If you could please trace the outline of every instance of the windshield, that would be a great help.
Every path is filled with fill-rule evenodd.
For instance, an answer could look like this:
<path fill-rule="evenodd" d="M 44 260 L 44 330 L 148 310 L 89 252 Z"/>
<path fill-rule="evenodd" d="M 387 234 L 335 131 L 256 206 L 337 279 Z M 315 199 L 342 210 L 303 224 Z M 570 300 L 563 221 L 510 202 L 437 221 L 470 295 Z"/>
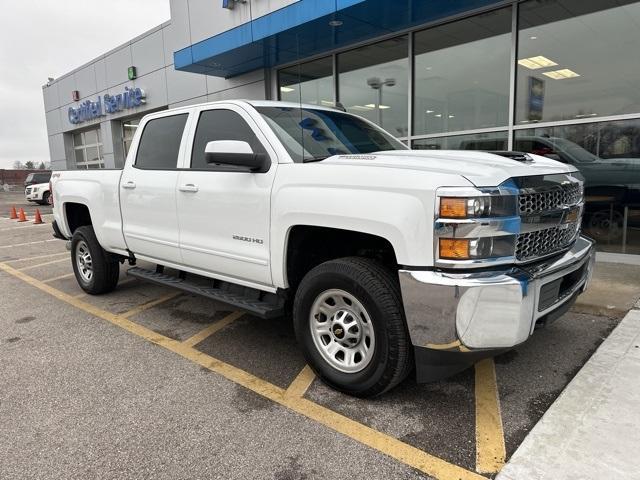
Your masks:
<path fill-rule="evenodd" d="M 385 131 L 357 117 L 342 112 L 309 108 L 274 107 L 256 107 L 283 144 L 295 162 L 319 161 L 333 155 L 348 154 L 364 154 L 389 150 L 405 150 L 405 146 Z"/>
<path fill-rule="evenodd" d="M 553 138 L 552 141 L 556 149 L 564 153 L 575 161 L 583 163 L 588 162 L 594 162 L 600 159 L 599 158 L 573 142 L 563 138 Z"/>

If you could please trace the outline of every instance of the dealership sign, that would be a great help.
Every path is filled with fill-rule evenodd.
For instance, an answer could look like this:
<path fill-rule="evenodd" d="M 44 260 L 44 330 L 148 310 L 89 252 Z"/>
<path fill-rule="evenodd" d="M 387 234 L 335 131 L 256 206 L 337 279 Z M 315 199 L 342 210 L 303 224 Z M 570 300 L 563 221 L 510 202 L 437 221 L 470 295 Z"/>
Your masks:
<path fill-rule="evenodd" d="M 113 114 L 121 111 L 138 107 L 146 102 L 146 96 L 144 90 L 137 88 L 133 88 L 125 87 L 125 91 L 121 94 L 113 95 L 106 94 L 102 97 L 98 96 L 97 101 L 86 100 L 76 107 L 69 107 L 68 116 L 70 123 L 75 124 L 94 119 L 99 118 L 108 114 Z"/>

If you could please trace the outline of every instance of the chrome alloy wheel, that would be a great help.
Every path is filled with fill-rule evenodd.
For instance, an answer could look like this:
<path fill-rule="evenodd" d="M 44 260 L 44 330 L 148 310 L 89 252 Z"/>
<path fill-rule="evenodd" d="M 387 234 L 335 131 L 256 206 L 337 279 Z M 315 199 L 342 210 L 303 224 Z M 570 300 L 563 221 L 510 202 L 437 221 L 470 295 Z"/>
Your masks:
<path fill-rule="evenodd" d="M 339 289 L 331 289 L 323 292 L 316 298 L 311 308 L 309 321 L 312 338 L 317 349 L 327 363 L 337 370 L 347 373 L 355 373 L 364 369 L 370 362 L 373 356 L 375 345 L 374 329 L 369 315 L 361 303 L 351 294 Z"/>
<path fill-rule="evenodd" d="M 93 267 L 92 258 L 88 246 L 84 240 L 80 240 L 76 247 L 76 252 L 75 256 L 76 264 L 78 271 L 84 282 L 89 283 L 93 277 Z"/>

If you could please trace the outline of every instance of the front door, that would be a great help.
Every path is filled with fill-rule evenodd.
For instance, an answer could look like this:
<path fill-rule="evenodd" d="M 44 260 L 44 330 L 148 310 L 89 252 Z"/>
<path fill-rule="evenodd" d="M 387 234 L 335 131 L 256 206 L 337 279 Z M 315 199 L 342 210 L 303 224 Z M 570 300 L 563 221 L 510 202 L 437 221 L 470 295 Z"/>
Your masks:
<path fill-rule="evenodd" d="M 177 198 L 180 232 L 180 246 L 184 265 L 236 281 L 271 285 L 271 276 L 269 252 L 270 212 L 270 195 L 277 165 L 276 155 L 248 113 L 234 104 L 212 108 L 203 108 L 195 112 L 198 124 L 190 144 L 192 147 L 178 178 Z M 272 161 L 270 170 L 265 173 L 253 173 L 234 168 L 207 164 L 205 160 L 205 147 L 208 142 L 217 140 L 238 140 L 248 142 L 255 153 L 266 153 Z"/>
<path fill-rule="evenodd" d="M 182 262 L 179 246 L 179 229 L 176 205 L 176 189 L 179 173 L 177 169 L 188 113 L 181 113 L 173 115 L 153 118 L 145 123 L 137 148 L 133 144 L 132 159 L 128 157 L 120 185 L 120 194 L 124 236 L 128 249 L 136 254 L 178 264 Z"/>

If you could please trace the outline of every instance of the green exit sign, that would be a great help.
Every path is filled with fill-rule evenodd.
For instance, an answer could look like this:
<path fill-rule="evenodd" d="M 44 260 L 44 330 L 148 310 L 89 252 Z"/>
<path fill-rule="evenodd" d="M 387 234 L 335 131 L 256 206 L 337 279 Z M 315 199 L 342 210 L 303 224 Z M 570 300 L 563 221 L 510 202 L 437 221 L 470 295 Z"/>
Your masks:
<path fill-rule="evenodd" d="M 136 66 L 131 66 L 129 67 L 128 68 L 128 78 L 129 80 L 133 80 L 137 78 Z"/>

